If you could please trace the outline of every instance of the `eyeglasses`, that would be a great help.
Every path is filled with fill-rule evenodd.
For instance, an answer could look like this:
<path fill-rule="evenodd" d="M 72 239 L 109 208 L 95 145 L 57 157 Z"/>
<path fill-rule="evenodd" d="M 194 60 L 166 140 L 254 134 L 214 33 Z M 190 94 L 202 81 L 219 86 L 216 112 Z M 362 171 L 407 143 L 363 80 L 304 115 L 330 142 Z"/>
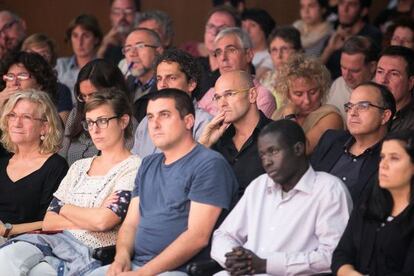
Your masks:
<path fill-rule="evenodd" d="M 371 107 L 373 107 L 377 108 L 381 110 L 386 110 L 387 108 L 376 105 L 373 104 L 368 101 L 362 101 L 355 103 L 356 104 L 349 102 L 344 104 L 344 108 L 345 112 L 349 112 L 353 109 L 355 108 L 358 112 L 367 110 Z"/>
<path fill-rule="evenodd" d="M 81 122 L 83 128 L 87 131 L 92 129 L 95 123 L 99 129 L 103 129 L 107 128 L 110 120 L 117 118 L 119 118 L 119 116 L 114 116 L 112 117 L 107 118 L 101 117 L 94 121 L 95 120 L 88 120 L 90 119 Z"/>
<path fill-rule="evenodd" d="M 118 8 L 115 8 L 111 9 L 111 11 L 112 15 L 119 16 L 126 15 L 124 16 L 129 16 L 134 15 L 135 12 L 134 9 L 130 8 L 124 9 Z"/>
<path fill-rule="evenodd" d="M 213 56 L 217 58 L 217 57 L 221 57 L 223 55 L 234 55 L 238 53 L 241 49 L 237 47 L 233 46 L 226 46 L 224 50 L 220 49 L 218 49 L 214 50 L 213 55 Z"/>
<path fill-rule="evenodd" d="M 93 92 L 88 94 L 84 94 L 80 93 L 77 97 L 77 100 L 80 102 L 86 102 L 88 99 L 93 97 L 93 95 L 97 92 Z"/>
<path fill-rule="evenodd" d="M 3 80 L 7 82 L 8 81 L 15 81 L 16 77 L 19 81 L 27 80 L 32 77 L 31 76 L 29 73 L 25 72 L 23 72 L 16 74 L 12 73 L 8 73 L 4 75 L 3 76 Z"/>
<path fill-rule="evenodd" d="M 228 90 L 223 93 L 223 95 L 221 95 L 215 94 L 212 99 L 214 102 L 218 102 L 220 99 L 225 98 L 223 99 L 227 100 L 232 97 L 239 93 L 246 92 L 250 90 L 250 88 L 245 88 L 247 89 L 233 90 Z"/>
<path fill-rule="evenodd" d="M 17 115 L 16 113 L 12 112 L 6 115 L 6 116 L 9 122 L 15 122 L 18 118 L 20 119 L 25 123 L 32 123 L 34 120 L 39 121 L 47 121 L 46 119 L 40 118 L 36 118 L 28 114 Z"/>
<path fill-rule="evenodd" d="M 147 47 L 149 48 L 153 48 L 154 49 L 159 47 L 160 46 L 153 45 L 142 43 L 136 43 L 138 44 L 123 47 L 122 50 L 122 52 L 124 55 L 134 50 L 140 51 Z"/>
<path fill-rule="evenodd" d="M 19 21 L 16 19 L 15 19 L 11 21 L 3 25 L 3 26 L 0 30 L 0 34 L 2 34 L 8 31 L 8 29 L 9 31 L 11 27 Z"/>
<path fill-rule="evenodd" d="M 293 48 L 291 47 L 283 47 L 285 46 L 278 48 L 271 48 L 270 50 L 270 54 L 273 55 L 278 55 L 280 53 L 282 55 L 289 53 Z"/>

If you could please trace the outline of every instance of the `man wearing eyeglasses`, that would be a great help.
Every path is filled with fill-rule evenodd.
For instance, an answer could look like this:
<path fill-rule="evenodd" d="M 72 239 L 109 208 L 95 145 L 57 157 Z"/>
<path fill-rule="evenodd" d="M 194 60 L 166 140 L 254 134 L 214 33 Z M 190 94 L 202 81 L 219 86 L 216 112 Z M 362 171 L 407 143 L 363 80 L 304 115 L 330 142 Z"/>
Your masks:
<path fill-rule="evenodd" d="M 0 11 L 0 58 L 2 58 L 7 54 L 14 51 L 19 51 L 21 44 L 26 36 L 26 25 L 25 21 L 9 11 L 3 10 L 5 11 Z"/>
<path fill-rule="evenodd" d="M 355 203 L 370 191 L 375 178 L 377 174 L 380 157 L 380 143 L 390 129 L 392 123 L 392 119 L 396 111 L 396 106 L 394 98 L 390 91 L 385 86 L 370 82 L 366 82 L 356 87 L 352 92 L 348 103 L 344 105 L 347 116 L 346 123 L 347 127 L 347 131 L 341 130 L 329 130 L 324 133 L 320 140 L 311 157 L 311 163 L 315 170 L 321 170 L 332 174 L 340 178 L 348 188 L 354 203 Z"/>
<path fill-rule="evenodd" d="M 235 27 L 233 28 L 227 28 L 220 31 L 215 39 L 215 45 L 214 56 L 216 57 L 219 69 L 221 75 L 227 72 L 238 70 L 240 70 L 252 73 L 250 69 L 253 56 L 252 43 L 248 33 L 240 28 Z M 257 90 L 257 107 L 269 118 L 271 117 L 276 107 L 275 99 L 270 92 L 256 81 L 254 83 Z M 217 115 L 218 111 L 217 107 L 212 100 L 215 91 L 212 87 L 203 97 L 199 102 L 199 106 L 207 111 L 214 116 Z"/>
<path fill-rule="evenodd" d="M 98 49 L 97 56 L 105 59 L 111 62 L 115 65 L 118 65 L 119 62 L 123 57 L 121 50 L 127 36 L 134 26 L 136 16 L 137 8 L 136 4 L 134 0 L 111 0 L 110 16 L 111 28 L 105 36 L 102 41 L 100 48 Z"/>
<path fill-rule="evenodd" d="M 155 71 L 154 70 L 155 60 L 163 51 L 159 35 L 155 31 L 145 28 L 137 28 L 130 33 L 126 39 L 124 46 L 122 50 L 127 62 L 130 75 L 126 79 L 128 89 L 132 94 L 134 105 L 134 116 L 139 123 L 145 116 L 148 99 L 148 94 L 156 91 L 156 81 L 154 75 Z"/>
<path fill-rule="evenodd" d="M 224 73 L 217 81 L 215 87 L 215 92 L 212 100 L 216 105 L 219 111 L 218 115 L 206 126 L 199 140 L 200 143 L 217 151 L 222 154 L 232 167 L 239 183 L 239 196 L 243 195 L 244 191 L 251 181 L 265 172 L 258 155 L 257 146 L 258 135 L 261 129 L 266 125 L 271 122 L 258 108 L 256 103 L 257 95 L 257 90 L 254 85 L 252 77 L 248 72 L 242 71 L 232 71 Z"/>

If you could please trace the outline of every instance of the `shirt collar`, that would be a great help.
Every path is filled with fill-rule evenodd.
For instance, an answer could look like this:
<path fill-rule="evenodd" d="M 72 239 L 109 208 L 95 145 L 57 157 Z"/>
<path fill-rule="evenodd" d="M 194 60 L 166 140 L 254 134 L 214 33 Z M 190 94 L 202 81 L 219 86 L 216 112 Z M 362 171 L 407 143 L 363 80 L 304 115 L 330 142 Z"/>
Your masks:
<path fill-rule="evenodd" d="M 152 84 L 155 84 L 155 77 L 153 77 L 144 84 L 137 78 L 135 78 L 135 84 L 139 87 L 140 87 L 142 91 L 145 91 L 154 85 Z"/>
<path fill-rule="evenodd" d="M 297 184 L 293 187 L 291 191 L 287 192 L 289 193 L 292 191 L 302 192 L 307 194 L 311 194 L 316 178 L 316 173 L 312 167 L 310 164 L 307 170 L 300 179 Z M 272 181 L 267 182 L 267 188 L 270 189 L 282 190 L 282 186 L 280 184 L 276 184 Z"/>
<path fill-rule="evenodd" d="M 412 96 L 410 101 L 409 104 L 408 104 L 401 109 L 395 113 L 394 120 L 399 118 L 403 117 L 412 110 L 414 109 L 414 96 Z"/>
<path fill-rule="evenodd" d="M 262 128 L 272 121 L 272 120 L 266 117 L 263 112 L 259 110 L 259 120 L 253 132 L 252 136 L 254 135 L 258 135 Z M 235 128 L 232 123 L 225 132 L 222 137 L 225 139 L 231 139 L 235 134 Z"/>
<path fill-rule="evenodd" d="M 351 135 L 347 140 L 343 146 L 344 152 L 352 156 L 353 157 L 359 157 L 354 155 L 350 152 L 350 150 L 351 146 L 356 142 L 355 138 Z M 380 146 L 381 141 L 364 150 L 364 152 L 358 156 L 361 156 L 365 154 L 370 154 L 375 151 L 376 148 Z"/>

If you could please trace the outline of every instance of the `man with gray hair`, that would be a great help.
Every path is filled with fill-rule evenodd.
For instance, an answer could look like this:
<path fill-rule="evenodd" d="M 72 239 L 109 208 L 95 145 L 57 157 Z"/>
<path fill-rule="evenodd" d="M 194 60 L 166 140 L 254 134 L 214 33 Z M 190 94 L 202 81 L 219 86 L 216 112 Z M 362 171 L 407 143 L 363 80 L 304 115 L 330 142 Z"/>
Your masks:
<path fill-rule="evenodd" d="M 26 25 L 25 21 L 15 14 L 6 10 L 2 10 L 4 11 L 0 11 L 0 58 L 5 58 L 3 57 L 11 52 L 18 51 L 22 43 L 26 36 Z"/>
<path fill-rule="evenodd" d="M 327 96 L 327 103 L 336 106 L 341 112 L 342 117 L 346 119 L 346 113 L 344 109 L 344 104 L 348 102 L 351 94 L 352 90 L 362 83 L 369 81 L 374 77 L 378 57 L 380 49 L 377 46 L 370 38 L 361 36 L 351 36 L 345 43 L 342 49 L 340 61 L 341 69 L 341 76 L 334 81 Z"/>
<path fill-rule="evenodd" d="M 163 47 L 166 49 L 172 46 L 173 37 L 174 37 L 173 23 L 171 17 L 166 13 L 162 11 L 158 10 L 154 10 L 150 11 L 146 11 L 139 14 L 137 20 L 137 27 L 146 28 L 153 30 L 160 36 Z"/>
<path fill-rule="evenodd" d="M 253 58 L 252 43 L 247 32 L 237 27 L 222 29 L 216 37 L 214 42 L 215 46 L 214 55 L 216 57 L 219 69 L 221 75 L 227 72 L 238 70 L 246 71 L 250 73 L 251 62 Z M 256 81 L 254 81 L 254 85 L 257 91 L 257 106 L 269 119 L 276 108 L 275 99 L 268 90 Z M 218 110 L 212 99 L 216 91 L 211 87 L 199 102 L 199 106 L 213 115 L 217 115 Z"/>
<path fill-rule="evenodd" d="M 125 56 L 128 67 L 129 75 L 126 80 L 128 89 L 132 94 L 132 96 L 134 107 L 134 115 L 139 123 L 145 116 L 148 99 L 148 95 L 156 90 L 156 81 L 154 75 L 154 68 L 156 59 L 163 51 L 160 38 L 155 31 L 145 28 L 135 28 L 127 37 L 122 51 Z"/>

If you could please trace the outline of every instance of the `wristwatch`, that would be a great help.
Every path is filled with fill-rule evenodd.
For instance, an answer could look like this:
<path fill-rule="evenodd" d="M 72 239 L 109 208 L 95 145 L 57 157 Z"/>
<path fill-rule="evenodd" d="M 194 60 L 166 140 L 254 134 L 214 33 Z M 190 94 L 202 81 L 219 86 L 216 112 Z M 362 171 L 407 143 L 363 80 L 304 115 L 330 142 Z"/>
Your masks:
<path fill-rule="evenodd" d="M 4 231 L 3 237 L 7 238 L 9 235 L 13 227 L 13 225 L 9 223 L 5 223 L 4 225 L 5 229 L 5 233 Z"/>

